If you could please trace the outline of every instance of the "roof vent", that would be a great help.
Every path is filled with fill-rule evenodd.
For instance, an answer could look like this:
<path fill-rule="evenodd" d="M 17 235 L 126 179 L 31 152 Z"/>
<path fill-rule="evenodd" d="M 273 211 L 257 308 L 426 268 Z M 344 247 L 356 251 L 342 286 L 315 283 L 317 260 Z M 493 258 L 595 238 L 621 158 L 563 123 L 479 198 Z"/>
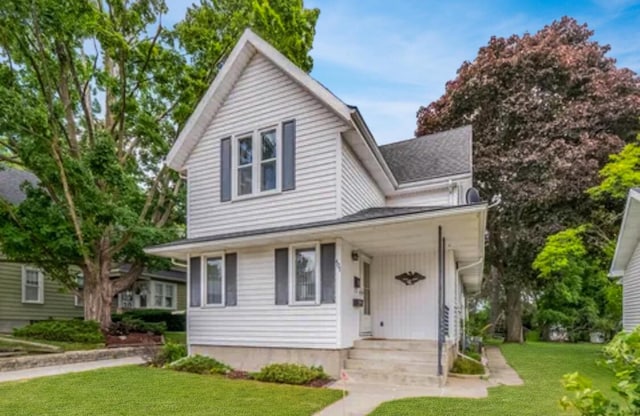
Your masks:
<path fill-rule="evenodd" d="M 481 198 L 480 197 L 479 192 L 476 188 L 472 187 L 470 187 L 466 192 L 466 200 L 467 204 L 473 204 L 481 202 Z"/>

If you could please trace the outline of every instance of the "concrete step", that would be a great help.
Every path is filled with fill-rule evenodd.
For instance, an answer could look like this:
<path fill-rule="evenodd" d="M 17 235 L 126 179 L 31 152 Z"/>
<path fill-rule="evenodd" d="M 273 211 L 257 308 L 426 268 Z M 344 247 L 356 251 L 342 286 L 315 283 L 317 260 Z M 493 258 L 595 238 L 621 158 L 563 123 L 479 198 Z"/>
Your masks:
<path fill-rule="evenodd" d="M 390 350 L 411 351 L 437 351 L 437 341 L 425 340 L 395 340 L 373 339 L 362 339 L 354 341 L 354 348 L 356 348 Z"/>
<path fill-rule="evenodd" d="M 439 386 L 440 378 L 434 375 L 423 375 L 404 373 L 390 372 L 382 370 L 372 370 L 353 369 L 345 371 L 353 382 L 363 383 L 401 385 L 428 386 Z"/>
<path fill-rule="evenodd" d="M 381 361 L 401 361 L 413 363 L 428 363 L 437 362 L 437 350 L 433 351 L 413 351 L 391 350 L 374 349 L 354 348 L 349 351 L 348 358 L 355 359 Z"/>
<path fill-rule="evenodd" d="M 437 363 L 420 363 L 400 361 L 384 360 L 374 360 L 348 359 L 344 361 L 346 370 L 369 370 L 411 374 L 424 375 L 433 375 L 437 374 Z"/>

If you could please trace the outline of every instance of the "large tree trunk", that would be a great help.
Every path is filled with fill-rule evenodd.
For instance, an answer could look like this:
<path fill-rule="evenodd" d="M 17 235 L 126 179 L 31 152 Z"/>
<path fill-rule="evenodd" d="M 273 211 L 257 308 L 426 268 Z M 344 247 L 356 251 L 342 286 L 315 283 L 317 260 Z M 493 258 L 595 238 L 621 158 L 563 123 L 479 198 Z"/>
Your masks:
<path fill-rule="evenodd" d="M 496 326 L 502 312 L 501 295 L 501 290 L 500 277 L 497 269 L 495 266 L 491 266 L 489 272 L 489 280 L 488 285 L 490 309 L 490 323 L 491 325 L 488 330 L 488 333 L 492 338 L 495 334 Z"/>
<path fill-rule="evenodd" d="M 505 288 L 506 290 L 506 333 L 505 342 L 512 342 L 523 343 L 522 311 L 522 295 L 518 285 L 511 284 Z"/>
<path fill-rule="evenodd" d="M 87 275 L 85 270 L 84 288 L 83 290 L 84 312 L 84 320 L 94 320 L 99 323 L 102 330 L 106 331 L 111 324 L 111 310 L 114 293 L 110 275 L 110 261 L 105 261 L 100 267 L 95 269 L 94 275 Z"/>

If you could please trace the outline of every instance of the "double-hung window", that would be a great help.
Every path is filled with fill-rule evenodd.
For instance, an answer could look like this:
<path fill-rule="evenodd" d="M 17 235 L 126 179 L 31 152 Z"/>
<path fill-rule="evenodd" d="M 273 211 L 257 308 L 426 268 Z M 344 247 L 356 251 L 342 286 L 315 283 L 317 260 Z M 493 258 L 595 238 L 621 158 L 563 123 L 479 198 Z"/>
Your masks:
<path fill-rule="evenodd" d="M 153 282 L 153 291 L 154 307 L 161 308 L 171 309 L 175 309 L 176 305 L 175 301 L 176 285 L 172 283 Z"/>
<path fill-rule="evenodd" d="M 38 269 L 26 266 L 23 266 L 22 271 L 22 303 L 37 303 L 41 304 L 44 303 L 44 284 L 43 273 Z"/>
<path fill-rule="evenodd" d="M 204 300 L 203 304 L 209 306 L 220 306 L 224 305 L 224 265 L 222 256 L 213 256 L 211 257 L 204 257 Z"/>
<path fill-rule="evenodd" d="M 291 268 L 291 273 L 292 303 L 297 304 L 314 304 L 319 303 L 320 285 L 320 261 L 319 246 L 315 244 L 293 246 L 290 248 Z"/>
<path fill-rule="evenodd" d="M 77 288 L 77 292 L 80 293 L 74 296 L 74 305 L 80 307 L 84 306 L 83 297 L 84 279 L 84 275 L 80 272 L 76 277 Z"/>
<path fill-rule="evenodd" d="M 279 154 L 279 130 L 274 127 L 236 136 L 234 148 L 235 178 L 235 197 L 243 197 L 278 190 L 279 186 L 279 166 L 278 162 Z"/>

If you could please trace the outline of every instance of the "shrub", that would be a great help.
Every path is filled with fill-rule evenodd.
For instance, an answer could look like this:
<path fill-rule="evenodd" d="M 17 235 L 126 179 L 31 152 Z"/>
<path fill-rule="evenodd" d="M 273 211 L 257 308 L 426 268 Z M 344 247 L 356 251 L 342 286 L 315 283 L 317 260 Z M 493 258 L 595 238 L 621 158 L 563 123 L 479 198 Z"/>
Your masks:
<path fill-rule="evenodd" d="M 48 320 L 34 323 L 21 328 L 14 329 L 13 334 L 17 337 L 33 338 L 44 340 L 81 343 L 87 343 L 98 344 L 104 342 L 104 337 L 97 322 L 93 321 L 73 320 Z"/>
<path fill-rule="evenodd" d="M 108 334 L 118 336 L 123 335 L 127 335 L 131 333 L 152 333 L 156 335 L 162 335 L 166 330 L 166 324 L 163 322 L 151 323 L 142 321 L 142 320 L 125 317 L 122 320 L 112 323 L 108 330 Z"/>
<path fill-rule="evenodd" d="M 469 350 L 468 350 L 464 352 L 464 356 L 465 355 L 477 361 L 481 361 L 481 354 L 475 351 Z"/>
<path fill-rule="evenodd" d="M 484 366 L 482 364 L 472 360 L 467 359 L 463 357 L 458 357 L 454 362 L 453 366 L 451 370 L 452 373 L 460 374 L 475 375 L 484 374 L 485 372 Z"/>
<path fill-rule="evenodd" d="M 185 357 L 169 364 L 168 368 L 178 371 L 180 371 L 201 374 L 226 374 L 232 370 L 231 367 L 210 357 L 195 354 L 191 356 Z"/>
<path fill-rule="evenodd" d="M 564 376 L 563 384 L 566 390 L 574 393 L 572 399 L 566 396 L 562 398 L 561 404 L 566 410 L 573 409 L 577 410 L 579 414 L 587 416 L 628 416 L 640 414 L 640 367 L 640 327 L 636 327 L 631 333 L 621 332 L 603 349 L 606 360 L 603 364 L 615 373 L 616 382 L 612 389 L 619 397 L 615 400 L 609 399 L 599 390 L 593 388 L 591 381 L 577 373 L 568 374 Z"/>
<path fill-rule="evenodd" d="M 147 360 L 149 364 L 155 367 L 162 367 L 167 365 L 187 356 L 187 351 L 186 346 L 182 344 L 172 343 L 167 343 L 161 348 L 153 353 Z"/>
<path fill-rule="evenodd" d="M 186 314 L 175 315 L 170 311 L 166 310 L 152 309 L 139 309 L 125 312 L 121 314 L 116 314 L 112 315 L 112 321 L 117 322 L 127 318 L 132 319 L 138 319 L 145 322 L 154 323 L 165 322 L 167 330 L 181 332 L 186 330 Z"/>
<path fill-rule="evenodd" d="M 322 367 L 309 367 L 302 365 L 286 363 L 276 363 L 264 367 L 258 372 L 252 374 L 252 378 L 260 381 L 299 385 L 307 384 L 315 380 L 322 379 L 328 379 L 329 377 L 324 371 Z"/>

